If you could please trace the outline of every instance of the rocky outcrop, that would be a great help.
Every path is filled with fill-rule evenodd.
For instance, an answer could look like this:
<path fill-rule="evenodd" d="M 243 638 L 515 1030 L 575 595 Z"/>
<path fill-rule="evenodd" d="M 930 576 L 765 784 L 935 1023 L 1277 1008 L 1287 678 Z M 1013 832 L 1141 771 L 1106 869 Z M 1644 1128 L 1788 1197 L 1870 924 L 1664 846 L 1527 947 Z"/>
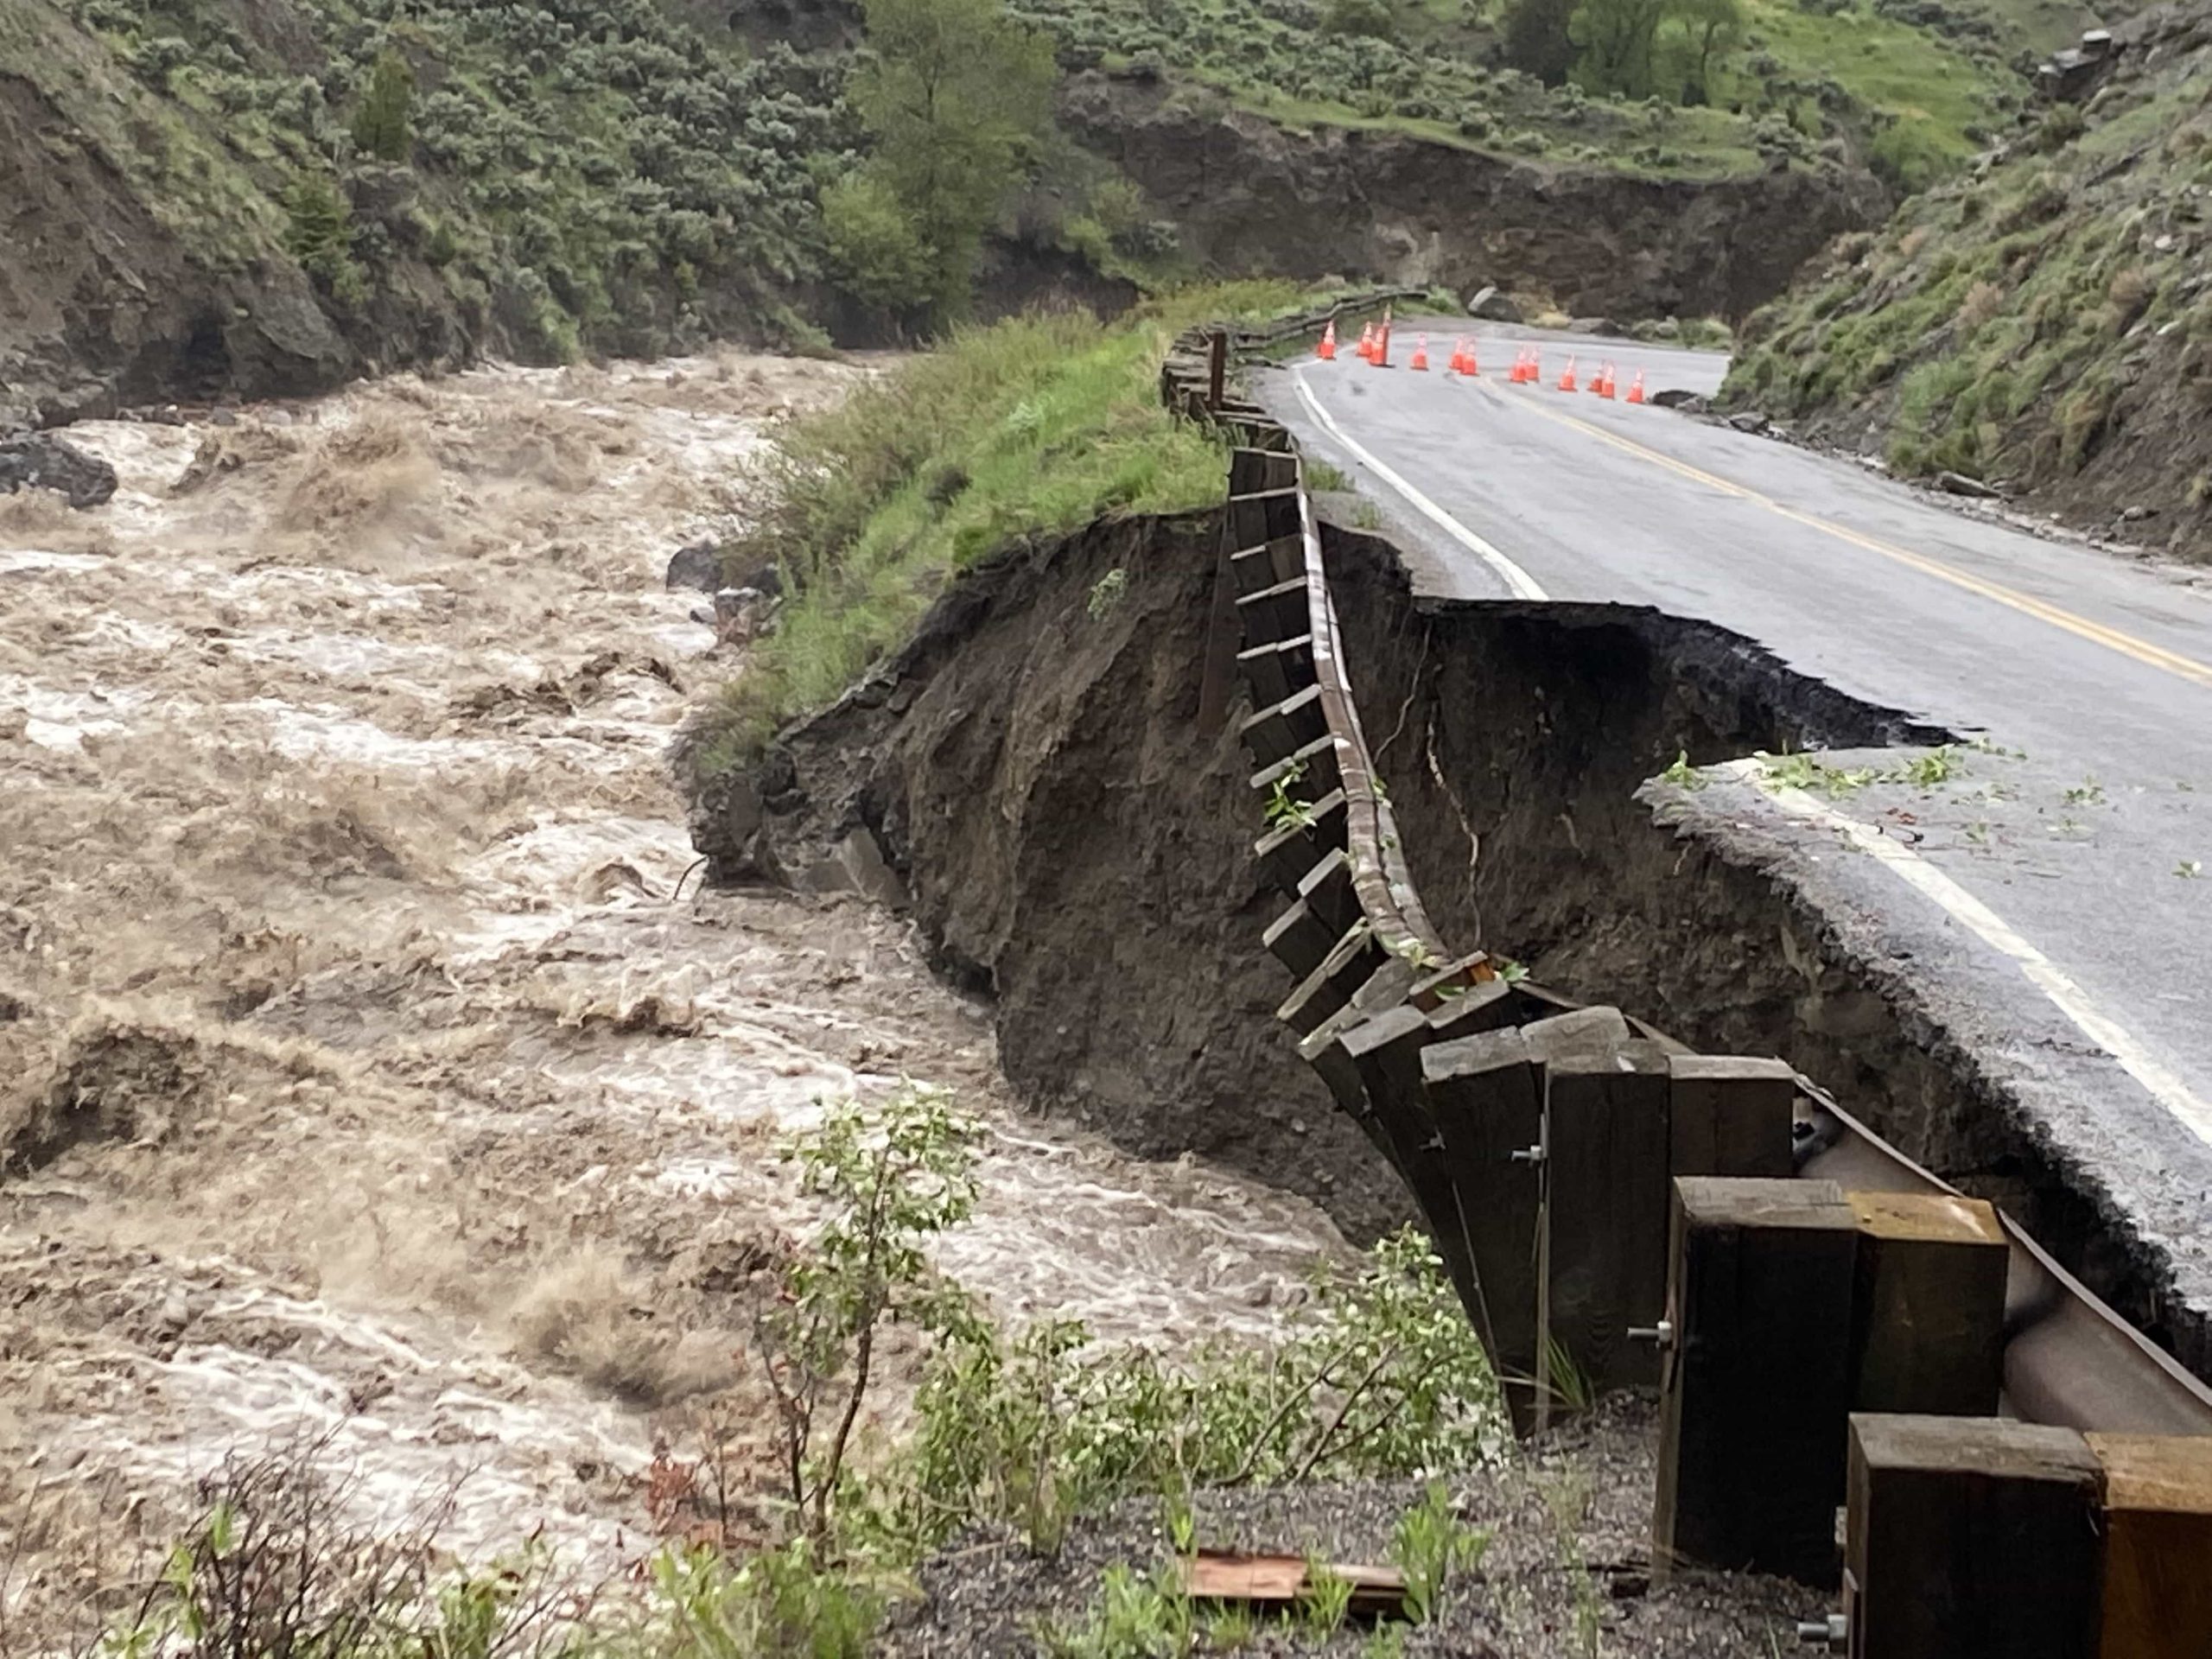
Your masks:
<path fill-rule="evenodd" d="M 112 465 L 50 434 L 32 434 L 0 440 L 0 495 L 24 488 L 44 488 L 63 494 L 72 507 L 81 510 L 102 505 L 112 496 L 119 482 Z"/>
<path fill-rule="evenodd" d="M 1185 251 L 1211 270 L 1316 279 L 1332 274 L 1470 289 L 1491 282 L 1514 293 L 1548 293 L 1564 310 L 1628 319 L 1669 315 L 1741 315 L 1780 292 L 1800 265 L 1835 234 L 1880 223 L 1889 201 L 1872 175 L 1847 168 L 1790 169 L 1704 181 L 1532 162 L 1383 130 L 1286 128 L 1192 88 L 1092 72 L 1070 79 L 1061 98 L 1061 121 L 1081 143 L 1121 166 L 1179 226 Z"/>

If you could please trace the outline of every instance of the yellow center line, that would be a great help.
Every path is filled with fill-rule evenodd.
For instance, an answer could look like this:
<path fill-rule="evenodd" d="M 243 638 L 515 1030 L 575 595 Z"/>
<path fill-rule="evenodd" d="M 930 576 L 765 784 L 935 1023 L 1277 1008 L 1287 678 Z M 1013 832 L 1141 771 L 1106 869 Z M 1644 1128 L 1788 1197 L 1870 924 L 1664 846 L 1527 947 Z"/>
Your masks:
<path fill-rule="evenodd" d="M 1975 575 L 1939 560 L 1793 507 L 1581 420 L 1529 401 L 1524 405 L 1541 416 L 1728 496 L 1754 503 L 1779 516 L 2012 608 L 2143 664 L 2206 687 L 2212 687 L 2212 666 L 1990 580 Z"/>

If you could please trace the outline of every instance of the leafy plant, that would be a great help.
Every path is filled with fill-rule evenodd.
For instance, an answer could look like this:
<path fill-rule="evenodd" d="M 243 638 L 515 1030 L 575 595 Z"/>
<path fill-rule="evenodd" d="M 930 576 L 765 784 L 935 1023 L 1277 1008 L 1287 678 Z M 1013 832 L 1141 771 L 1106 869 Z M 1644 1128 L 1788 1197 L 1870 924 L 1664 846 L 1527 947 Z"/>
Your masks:
<path fill-rule="evenodd" d="M 1354 1586 L 1351 1579 L 1332 1570 L 1324 1560 L 1309 1554 L 1298 1599 L 1298 1620 L 1311 1638 L 1325 1641 L 1343 1625 L 1348 1614 Z"/>
<path fill-rule="evenodd" d="M 1038 1632 L 1041 1648 L 1057 1659 L 1179 1659 L 1193 1651 L 1196 1622 L 1191 1601 L 1172 1568 L 1164 1565 L 1152 1575 L 1141 1577 L 1129 1567 L 1117 1565 L 1105 1571 L 1097 1600 L 1083 1621 L 1071 1626 L 1048 1626 Z"/>
<path fill-rule="evenodd" d="M 1406 1580 L 1408 1615 L 1414 1624 L 1429 1624 L 1439 1611 L 1444 1584 L 1454 1571 L 1470 1570 L 1478 1565 L 1489 1541 L 1487 1533 L 1463 1525 L 1453 1512 L 1447 1490 L 1440 1481 L 1429 1482 L 1421 1501 L 1401 1516 L 1395 1529 L 1393 1559 Z"/>
<path fill-rule="evenodd" d="M 1662 780 L 1675 787 L 1693 791 L 1703 789 L 1708 782 L 1700 769 L 1692 766 L 1685 750 L 1678 752 L 1677 759 L 1661 775 Z"/>
<path fill-rule="evenodd" d="M 941 1091 L 910 1084 L 903 1086 L 873 1114 L 849 1102 L 830 1108 L 814 1132 L 786 1145 L 783 1156 L 798 1168 L 802 1191 L 823 1203 L 825 1217 L 807 1249 L 791 1256 L 783 1268 L 781 1304 L 757 1324 L 756 1342 L 778 1409 L 787 1491 L 796 1522 L 817 1547 L 829 1539 L 854 1433 L 873 1377 L 875 1345 L 883 1325 L 896 1319 L 941 1338 L 972 1332 L 976 1316 L 966 1295 L 933 1273 L 925 1252 L 925 1241 L 968 1217 L 976 1198 L 973 1145 L 977 1128 Z"/>
<path fill-rule="evenodd" d="M 1271 830 L 1311 828 L 1317 820 L 1313 805 L 1290 792 L 1306 778 L 1306 766 L 1302 760 L 1292 760 L 1272 784 L 1269 798 L 1263 810 L 1264 819 Z"/>
<path fill-rule="evenodd" d="M 1117 607 L 1126 594 L 1128 584 L 1127 572 L 1119 567 L 1104 573 L 1090 588 L 1086 602 L 1086 612 L 1093 621 L 1102 620 Z"/>

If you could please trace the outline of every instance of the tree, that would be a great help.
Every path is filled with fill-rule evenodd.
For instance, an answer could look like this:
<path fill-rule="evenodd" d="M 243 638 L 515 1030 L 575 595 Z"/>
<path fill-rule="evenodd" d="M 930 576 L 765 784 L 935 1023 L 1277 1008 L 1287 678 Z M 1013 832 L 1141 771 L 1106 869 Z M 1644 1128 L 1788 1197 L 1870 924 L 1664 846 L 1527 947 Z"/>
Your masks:
<path fill-rule="evenodd" d="M 822 194 L 823 225 L 833 270 L 844 289 L 864 304 L 902 313 L 929 303 L 932 297 L 931 255 L 892 188 L 875 168 L 862 168 L 831 183 Z"/>
<path fill-rule="evenodd" d="M 1563 83 L 1575 62 L 1578 49 L 1570 32 L 1570 21 L 1575 8 L 1574 0 L 1510 0 L 1504 16 L 1504 55 L 1510 65 L 1551 86 Z"/>
<path fill-rule="evenodd" d="M 1001 0 L 865 0 L 870 60 L 852 81 L 851 99 L 875 143 L 870 169 L 899 203 L 924 252 L 930 301 L 942 317 L 964 310 L 983 233 L 994 223 L 1047 122 L 1055 71 L 1050 44 L 1040 33 L 1007 19 Z"/>
<path fill-rule="evenodd" d="M 414 79 L 412 68 L 404 55 L 388 47 L 377 57 L 367 88 L 354 117 L 352 131 L 358 151 L 385 162 L 404 162 L 410 157 L 412 143 L 409 118 Z"/>
<path fill-rule="evenodd" d="M 1746 20 L 1740 0 L 1676 0 L 1676 14 L 1686 33 L 1693 65 L 1685 79 L 1681 101 L 1687 105 L 1703 105 L 1711 102 L 1711 76 L 1716 60 L 1735 48 L 1742 41 Z"/>
<path fill-rule="evenodd" d="M 1674 10 L 1677 0 L 1580 0 L 1570 23 L 1570 37 L 1581 50 L 1577 75 L 1592 91 L 1614 91 L 1638 99 L 1651 94 L 1654 80 L 1654 49 L 1660 26 Z"/>
<path fill-rule="evenodd" d="M 1323 12 L 1322 27 L 1325 32 L 1334 35 L 1361 35 L 1388 41 L 1395 38 L 1395 22 L 1388 0 L 1329 0 Z"/>

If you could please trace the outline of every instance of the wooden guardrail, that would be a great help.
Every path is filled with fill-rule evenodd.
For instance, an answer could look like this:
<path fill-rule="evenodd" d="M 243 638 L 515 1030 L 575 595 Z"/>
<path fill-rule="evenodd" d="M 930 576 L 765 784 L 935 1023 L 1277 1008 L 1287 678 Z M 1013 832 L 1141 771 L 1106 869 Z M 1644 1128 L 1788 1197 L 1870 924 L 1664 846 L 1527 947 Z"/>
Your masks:
<path fill-rule="evenodd" d="M 1205 714 L 1226 719 L 1234 680 L 1249 699 L 1241 730 L 1266 808 L 1254 855 L 1286 903 L 1263 937 L 1295 986 L 1278 1012 L 1311 1064 L 1413 1192 L 1522 1428 L 1609 1387 L 1657 1383 L 1662 1405 L 1653 1564 L 1767 1569 L 1843 1588 L 1843 1614 L 1807 1631 L 1866 1659 L 2044 1655 L 2152 1659 L 2212 1650 L 2212 1392 L 2096 1300 L 2012 1222 L 1904 1158 L 1794 1069 L 1775 1058 L 1700 1056 L 1611 1007 L 1586 1007 L 1446 948 L 1418 900 L 1362 728 L 1300 454 L 1288 430 L 1222 379 L 1222 364 L 1403 295 L 1368 295 L 1256 330 L 1194 330 L 1178 340 L 1161 372 L 1168 405 L 1225 432 L 1232 446 Z M 1837 1508 L 1848 1508 L 1848 1549 L 1838 1557 Z"/>

